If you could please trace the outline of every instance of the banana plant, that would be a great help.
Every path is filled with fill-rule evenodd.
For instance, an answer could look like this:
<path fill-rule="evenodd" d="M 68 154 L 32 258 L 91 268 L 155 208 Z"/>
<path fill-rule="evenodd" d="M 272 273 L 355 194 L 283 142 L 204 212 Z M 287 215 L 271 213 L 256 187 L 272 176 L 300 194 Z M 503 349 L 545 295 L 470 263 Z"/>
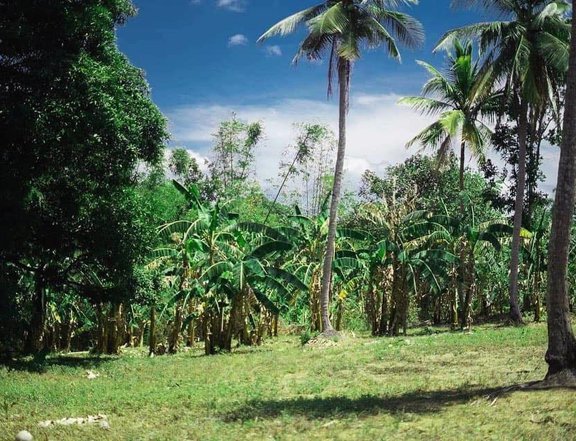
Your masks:
<path fill-rule="evenodd" d="M 469 206 L 470 215 L 465 219 L 452 217 L 447 214 L 437 215 L 430 218 L 431 225 L 443 234 L 447 245 L 453 254 L 458 257 L 452 270 L 453 278 L 453 288 L 454 295 L 451 303 L 452 327 L 471 328 L 472 320 L 472 303 L 477 290 L 476 260 L 479 254 L 488 253 L 487 248 L 500 252 L 502 239 L 511 236 L 513 228 L 504 222 L 495 220 L 477 223 L 473 207 Z M 529 232 L 523 231 L 525 237 L 529 237 Z"/>
<path fill-rule="evenodd" d="M 551 214 L 550 210 L 544 207 L 541 211 L 532 229 L 530 240 L 525 244 L 524 251 L 526 271 L 526 282 L 528 286 L 527 292 L 531 293 L 524 305 L 524 309 L 531 303 L 534 309 L 534 322 L 540 322 L 541 318 L 542 301 L 541 297 L 543 288 L 544 276 L 547 270 L 547 251 L 548 236 L 551 225 Z"/>
<path fill-rule="evenodd" d="M 247 329 L 250 322 L 253 326 L 256 322 L 252 313 L 256 305 L 277 317 L 280 311 L 268 294 L 272 292 L 278 297 L 291 296 L 290 290 L 304 289 L 304 285 L 295 277 L 283 269 L 271 265 L 272 259 L 280 253 L 289 251 L 293 246 L 279 232 L 263 225 L 239 223 L 236 215 L 227 211 L 225 206 L 218 203 L 205 203 L 200 200 L 193 186 L 188 192 L 190 204 L 190 220 L 181 220 L 160 227 L 160 234 L 165 238 L 166 245 L 155 250 L 154 265 L 164 265 L 167 278 L 175 288 L 176 293 L 171 302 L 175 307 L 175 317 L 169 339 L 169 351 L 174 352 L 177 348 L 179 335 L 184 325 L 194 326 L 194 321 L 199 319 L 206 353 L 211 355 L 219 350 L 230 350 L 233 337 L 238 336 L 240 343 L 253 342 Z M 188 317 L 184 317 L 187 304 Z"/>
<path fill-rule="evenodd" d="M 305 321 L 312 331 L 322 332 L 324 330 L 322 326 L 320 298 L 322 273 L 322 265 L 325 249 L 325 243 L 328 232 L 329 215 L 328 206 L 329 194 L 321 206 L 319 214 L 312 216 L 304 216 L 297 205 L 294 214 L 289 219 L 291 226 L 279 229 L 294 243 L 294 251 L 286 264 L 290 271 L 299 277 L 307 287 L 307 296 L 294 299 L 296 304 L 293 310 L 296 314 L 300 314 L 299 321 Z M 351 250 L 353 242 L 366 240 L 368 238 L 365 232 L 348 228 L 338 228 L 337 233 L 335 258 L 344 250 Z M 340 275 L 332 273 L 331 287 L 338 288 L 347 281 Z M 343 310 L 343 305 L 340 301 L 336 307 L 341 322 Z M 338 300 L 341 296 L 342 290 L 332 289 L 333 295 Z M 332 267 L 334 272 L 337 267 L 337 262 L 333 261 Z"/>
<path fill-rule="evenodd" d="M 377 202 L 362 205 L 356 214 L 357 219 L 379 240 L 368 250 L 362 253 L 367 262 L 367 281 L 365 285 L 368 289 L 364 293 L 365 309 L 374 335 L 397 335 L 401 327 L 406 331 L 410 294 L 418 295 L 419 291 L 440 290 L 439 273 L 443 272 L 439 268 L 440 263 L 451 259 L 452 255 L 435 244 L 441 239 L 440 232 L 430 228 L 426 212 L 415 210 L 416 189 L 408 189 L 398 198 L 395 190 L 384 196 Z"/>

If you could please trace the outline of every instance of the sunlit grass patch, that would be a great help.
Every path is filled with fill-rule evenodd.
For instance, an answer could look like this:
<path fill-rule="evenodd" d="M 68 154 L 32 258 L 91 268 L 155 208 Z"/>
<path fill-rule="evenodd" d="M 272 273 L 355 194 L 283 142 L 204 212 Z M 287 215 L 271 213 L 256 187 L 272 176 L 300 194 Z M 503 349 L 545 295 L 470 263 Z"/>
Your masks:
<path fill-rule="evenodd" d="M 429 333 L 413 330 L 409 336 L 391 339 L 349 334 L 334 346 L 318 348 L 302 347 L 298 337 L 281 337 L 256 348 L 242 348 L 232 353 L 208 357 L 201 355 L 200 349 L 169 357 L 146 358 L 144 351 L 130 351 L 119 357 L 95 358 L 85 355 L 50 357 L 42 365 L 26 359 L 0 369 L 0 439 L 11 440 L 19 430 L 27 429 L 39 440 L 81 440 L 312 439 L 413 439 L 418 440 L 451 439 L 574 439 L 576 427 L 576 392 L 569 390 L 503 392 L 503 388 L 542 378 L 544 374 L 545 327 L 540 324 L 517 328 L 481 327 L 470 333 Z M 106 414 L 110 423 L 110 431 L 94 426 L 81 426 L 38 428 L 39 421 Z M 89 369 L 100 375 L 91 381 L 86 377 Z"/>

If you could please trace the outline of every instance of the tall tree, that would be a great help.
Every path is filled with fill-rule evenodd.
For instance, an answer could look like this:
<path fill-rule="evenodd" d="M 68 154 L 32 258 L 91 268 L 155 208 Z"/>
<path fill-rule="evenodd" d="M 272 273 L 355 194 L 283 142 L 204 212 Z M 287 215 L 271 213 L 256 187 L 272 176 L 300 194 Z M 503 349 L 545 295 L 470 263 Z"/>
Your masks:
<path fill-rule="evenodd" d="M 304 23 L 309 31 L 293 61 L 306 57 L 310 60 L 317 60 L 328 54 L 329 66 L 328 96 L 332 91 L 332 75 L 336 70 L 339 87 L 339 137 L 330 210 L 329 227 L 323 266 L 321 297 L 321 309 L 323 332 L 328 335 L 334 332 L 329 316 L 328 309 L 332 276 L 332 264 L 334 257 L 338 207 L 340 199 L 346 146 L 346 122 L 349 105 L 349 99 L 351 68 L 354 62 L 360 58 L 362 46 L 374 47 L 385 46 L 390 57 L 400 60 L 400 53 L 394 36 L 404 44 L 411 47 L 419 45 L 423 39 L 423 29 L 420 23 L 409 15 L 390 9 L 402 5 L 418 4 L 418 0 L 328 0 L 290 16 L 273 26 L 259 38 L 260 42 L 276 35 L 287 35 Z"/>
<path fill-rule="evenodd" d="M 166 135 L 164 119 L 149 97 L 148 88 L 141 71 L 130 64 L 116 46 L 115 28 L 136 12 L 129 0 L 87 0 L 82 2 L 21 0 L 7 0 L 0 2 L 0 193 L 0 260 L 22 276 L 30 277 L 33 282 L 29 292 L 21 293 L 29 305 L 29 350 L 41 350 L 47 295 L 52 291 L 73 291 L 91 298 L 95 302 L 117 299 L 120 294 L 128 292 L 134 266 L 146 244 L 139 232 L 143 227 L 136 216 L 137 206 L 134 194 L 136 170 L 141 163 L 155 164 L 160 160 Z"/>
<path fill-rule="evenodd" d="M 547 381 L 563 384 L 567 382 L 576 383 L 576 342 L 571 325 L 567 281 L 567 272 L 571 233 L 576 195 L 576 21 L 573 21 L 566 95 L 566 105 L 564 115 L 563 137 L 560 158 L 549 249 L 547 308 L 548 318 L 548 348 L 545 359 L 549 367 L 547 375 Z"/>
<path fill-rule="evenodd" d="M 513 235 L 511 252 L 509 293 L 510 301 L 510 319 L 517 323 L 523 322 L 518 300 L 518 273 L 523 210 L 526 176 L 526 157 L 529 120 L 539 114 L 550 104 L 558 72 L 565 72 L 568 60 L 568 47 L 570 27 L 566 20 L 570 5 L 566 0 L 453 0 L 454 5 L 469 6 L 481 6 L 494 11 L 504 17 L 505 21 L 486 22 L 467 26 L 449 31 L 440 41 L 437 48 L 450 45 L 454 38 L 479 37 L 481 52 L 486 54 L 485 65 L 493 69 L 493 78 L 495 82 L 504 81 L 508 99 L 518 108 L 517 122 L 519 151 Z"/>
<path fill-rule="evenodd" d="M 254 171 L 255 150 L 263 135 L 263 127 L 259 122 L 249 123 L 237 119 L 235 114 L 231 119 L 220 123 L 218 130 L 214 135 L 214 145 L 212 151 L 213 157 L 209 165 L 210 176 L 216 193 L 213 197 L 228 196 L 237 196 L 241 186 L 245 184 Z"/>
<path fill-rule="evenodd" d="M 438 149 L 437 153 L 439 161 L 446 162 L 447 156 L 455 141 L 460 141 L 460 155 L 459 184 L 460 192 L 464 192 L 465 153 L 467 147 L 473 156 L 479 159 L 483 158 L 492 130 L 482 121 L 483 117 L 489 121 L 494 119 L 496 106 L 500 94 L 492 92 L 486 73 L 481 71 L 478 62 L 473 60 L 473 48 L 471 42 L 463 43 L 455 39 L 452 54 L 449 55 L 449 68 L 446 76 L 426 62 L 418 62 L 433 76 L 423 87 L 423 97 L 404 97 L 400 102 L 411 106 L 422 113 L 430 115 L 439 115 L 439 119 L 416 135 L 407 145 L 421 144 L 424 148 L 433 147 Z"/>
<path fill-rule="evenodd" d="M 185 186 L 188 186 L 192 184 L 196 184 L 204 178 L 203 173 L 195 157 L 191 155 L 187 149 L 183 148 L 176 148 L 171 150 L 168 165 L 171 171 L 178 179 L 182 180 Z"/>
<path fill-rule="evenodd" d="M 435 115 L 440 114 L 439 119 L 419 133 L 407 145 L 422 144 L 424 148 L 432 146 L 438 149 L 437 153 L 440 164 L 445 162 L 454 142 L 460 141 L 459 179 L 461 222 L 466 216 L 465 191 L 465 159 L 466 147 L 476 159 L 482 159 L 492 132 L 483 120 L 493 120 L 500 95 L 492 92 L 488 72 L 481 70 L 478 62 L 473 59 L 473 46 L 471 42 L 463 43 L 457 39 L 453 42 L 452 52 L 449 56 L 449 65 L 447 75 L 443 74 L 428 63 L 419 62 L 433 77 L 424 85 L 422 97 L 408 97 L 401 100 L 402 103 L 408 104 L 422 113 Z M 467 277 L 466 258 L 472 254 L 469 241 L 463 239 L 460 244 L 459 286 L 460 298 L 471 299 L 471 278 Z M 463 316 L 467 315 L 466 309 L 471 300 L 463 302 Z M 466 323 L 463 318 L 462 326 Z"/>

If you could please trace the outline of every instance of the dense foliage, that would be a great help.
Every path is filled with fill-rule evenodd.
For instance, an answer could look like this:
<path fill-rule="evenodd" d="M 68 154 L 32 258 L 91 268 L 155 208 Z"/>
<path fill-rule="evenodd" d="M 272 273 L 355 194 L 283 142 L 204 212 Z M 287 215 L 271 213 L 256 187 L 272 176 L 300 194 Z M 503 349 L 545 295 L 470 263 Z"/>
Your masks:
<path fill-rule="evenodd" d="M 26 0 L 0 2 L 0 131 L 3 135 L 0 162 L 0 250 L 2 314 L 2 334 L 18 340 L 26 337 L 28 350 L 39 350 L 50 337 L 44 335 L 50 300 L 60 304 L 62 296 L 80 298 L 93 304 L 130 299 L 134 292 L 136 263 L 142 260 L 153 227 L 146 223 L 135 187 L 135 171 L 140 163 L 157 163 L 163 153 L 163 144 L 166 137 L 164 118 L 150 100 L 142 72 L 132 66 L 116 48 L 114 28 L 135 12 L 129 1 L 38 2 Z M 71 327 L 71 310 L 61 317 L 61 325 Z M 29 325 L 27 332 L 22 333 L 22 320 Z"/>
<path fill-rule="evenodd" d="M 551 202 L 539 189 L 542 143 L 559 144 L 569 36 L 567 2 L 528 1 L 518 12 L 509 2 L 485 2 L 518 20 L 476 25 L 449 32 L 439 45 L 450 47 L 445 72 L 422 62 L 431 77 L 420 96 L 402 101 L 438 119 L 408 143 L 436 149 L 435 156 L 415 155 L 380 174 L 366 169 L 359 190 L 340 205 L 350 66 L 360 55 L 360 41 L 372 46 L 384 43 L 394 57 L 399 56 L 395 41 L 380 24 L 391 25 L 400 39 L 412 46 L 421 39 L 421 26 L 409 16 L 385 9 L 385 2 L 332 1 L 292 16 L 272 28 L 264 37 L 290 32 L 301 22 L 310 28 L 299 53 L 315 60 L 328 47 L 331 69 L 338 69 L 341 93 L 339 143 L 327 127 L 300 121 L 292 145 L 287 146 L 273 194 L 265 194 L 254 174 L 254 157 L 267 128 L 260 122 L 245 122 L 235 116 L 219 124 L 207 164 L 201 164 L 183 147 L 164 152 L 167 136 L 164 119 L 151 100 L 144 76 L 117 50 L 114 29 L 135 12 L 130 2 L 123 0 L 50 1 L 0 1 L 0 231 L 0 354 L 87 350 L 115 354 L 122 345 L 148 345 L 150 355 L 168 353 L 203 342 L 206 355 L 231 350 L 234 345 L 256 345 L 281 331 L 300 333 L 306 341 L 312 334 L 346 329 L 365 330 L 376 336 L 397 336 L 416 323 L 466 329 L 483 320 L 529 317 L 541 321 L 544 311 Z M 490 146 L 504 158 L 504 172 L 484 157 Z M 478 37 L 483 56 L 475 59 L 473 42 L 459 42 L 457 36 Z M 482 174 L 465 165 L 466 150 L 478 160 Z M 548 79 L 545 85 L 531 75 L 530 65 Z M 576 279 L 573 260 L 566 277 Z M 524 40 L 538 37 L 531 46 Z M 503 188 L 510 177 L 514 185 Z M 357 18 L 363 26 L 351 26 Z M 570 306 L 576 300 L 570 290 Z"/>

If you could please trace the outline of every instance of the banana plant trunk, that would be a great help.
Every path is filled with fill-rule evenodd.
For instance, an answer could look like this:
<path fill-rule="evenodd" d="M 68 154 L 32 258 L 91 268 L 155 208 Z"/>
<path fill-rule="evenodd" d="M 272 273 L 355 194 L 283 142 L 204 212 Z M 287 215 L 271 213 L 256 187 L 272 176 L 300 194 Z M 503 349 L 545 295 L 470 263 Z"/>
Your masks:
<path fill-rule="evenodd" d="M 149 346 L 149 356 L 155 355 L 156 347 L 156 308 L 154 303 L 150 307 L 150 315 L 149 338 L 148 342 Z"/>
<path fill-rule="evenodd" d="M 465 266 L 464 278 L 465 292 L 465 298 L 461 320 L 461 329 L 468 329 L 470 332 L 472 325 L 472 304 L 474 296 L 475 286 L 475 261 L 474 250 L 471 243 L 467 243 L 467 260 Z"/>
<path fill-rule="evenodd" d="M 576 341 L 571 324 L 568 295 L 567 276 L 571 230 L 576 199 L 576 21 L 572 20 L 571 51 L 567 81 L 566 100 L 563 134 L 552 223 L 549 251 L 547 306 L 548 320 L 548 347 L 545 358 L 548 365 L 548 370 L 546 378 L 550 382 L 563 384 L 576 382 Z"/>
<path fill-rule="evenodd" d="M 182 326 L 183 320 L 183 305 L 180 300 L 176 303 L 176 307 L 173 325 L 169 337 L 169 346 L 168 351 L 171 355 L 177 353 L 179 345 L 180 334 Z"/>
<path fill-rule="evenodd" d="M 311 330 L 321 332 L 322 330 L 322 322 L 320 310 L 320 302 L 321 282 L 321 278 L 317 271 L 314 271 L 312 282 L 310 290 L 310 300 L 311 322 Z"/>
<path fill-rule="evenodd" d="M 332 265 L 335 252 L 335 245 L 338 208 L 340 200 L 346 147 L 346 122 L 349 100 L 349 91 L 351 62 L 339 56 L 338 63 L 339 97 L 339 138 L 330 210 L 329 223 L 325 256 L 324 256 L 320 302 L 322 329 L 324 335 L 329 336 L 337 333 L 332 326 L 329 315 L 329 306 L 332 276 Z"/>
<path fill-rule="evenodd" d="M 457 330 L 459 321 L 458 316 L 458 297 L 459 299 L 458 290 L 458 272 L 457 268 L 453 268 L 452 275 L 452 287 L 451 285 L 452 291 L 450 301 L 451 326 L 451 330 Z"/>
<path fill-rule="evenodd" d="M 388 335 L 392 337 L 399 335 L 401 325 L 405 330 L 406 324 L 408 301 L 408 293 L 405 284 L 406 270 L 404 264 L 399 261 L 397 257 L 394 257 L 392 265 L 393 267 L 393 275 L 391 301 L 389 316 Z"/>
<path fill-rule="evenodd" d="M 526 150 L 528 123 L 528 107 L 525 99 L 521 98 L 520 110 L 518 128 L 518 145 L 519 143 L 517 182 L 513 230 L 511 250 L 510 272 L 509 279 L 509 288 L 510 318 L 514 323 L 519 324 L 523 321 L 519 305 L 518 296 L 519 291 L 518 284 L 520 245 L 524 203 L 524 198 L 526 178 Z"/>
<path fill-rule="evenodd" d="M 194 319 L 190 319 L 188 326 L 188 336 L 187 340 L 188 340 L 187 344 L 190 348 L 195 346 L 196 334 L 195 332 L 196 328 L 196 323 Z M 190 301 L 188 308 L 188 313 L 190 317 L 193 317 L 195 310 L 195 305 L 193 301 Z"/>
<path fill-rule="evenodd" d="M 388 328 L 390 316 L 390 306 L 388 290 L 388 286 L 383 286 L 381 290 L 382 296 L 382 301 L 380 305 L 380 309 L 379 324 L 377 331 L 377 335 L 384 336 L 388 334 L 389 328 Z"/>
<path fill-rule="evenodd" d="M 541 277 L 539 272 L 537 272 L 534 277 L 534 289 L 533 287 L 534 295 L 534 322 L 539 323 L 541 320 L 541 311 L 542 305 L 541 307 L 540 280 Z"/>

